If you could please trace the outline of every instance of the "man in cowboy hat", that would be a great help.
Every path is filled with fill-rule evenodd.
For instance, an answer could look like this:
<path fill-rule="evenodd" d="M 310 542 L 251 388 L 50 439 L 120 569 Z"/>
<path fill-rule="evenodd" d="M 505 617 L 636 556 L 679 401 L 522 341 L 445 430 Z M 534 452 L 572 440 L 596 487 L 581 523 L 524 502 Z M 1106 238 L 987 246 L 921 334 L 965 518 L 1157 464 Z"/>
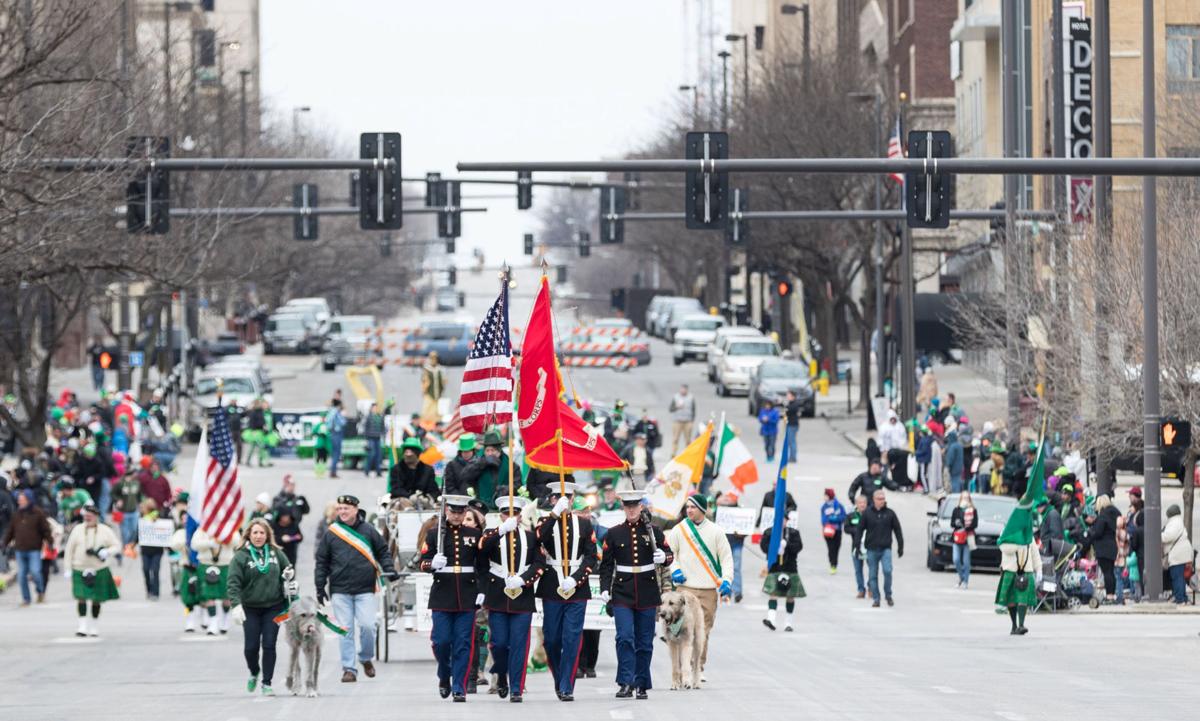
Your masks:
<path fill-rule="evenodd" d="M 652 687 L 650 673 L 657 609 L 661 602 L 657 567 L 672 563 L 672 556 L 661 531 L 643 517 L 644 490 L 619 491 L 627 521 L 610 528 L 603 542 L 600 570 L 601 600 L 608 604 L 616 625 L 616 649 L 618 660 L 617 680 L 619 687 L 615 697 L 624 699 L 636 696 L 640 701 L 648 698 L 647 690 Z"/>
<path fill-rule="evenodd" d="M 398 578 L 387 545 L 373 525 L 367 522 L 365 511 L 359 510 L 359 499 L 352 495 L 344 494 L 337 497 L 335 518 L 322 537 L 316 553 L 315 585 L 317 603 L 322 604 L 331 599 L 335 617 L 349 632 L 339 640 L 341 665 L 343 669 L 342 682 L 355 682 L 357 671 L 355 660 L 354 625 L 358 626 L 359 643 L 358 658 L 367 677 L 374 677 L 375 626 L 377 611 L 376 591 L 381 577 L 391 580 Z"/>
<path fill-rule="evenodd" d="M 401 446 L 402 456 L 400 462 L 393 465 L 389 473 L 388 491 L 392 499 L 401 498 L 410 498 L 423 495 L 432 500 L 440 497 L 440 490 L 437 485 L 433 468 L 419 459 L 423 449 L 420 440 L 414 437 L 405 438 Z"/>
<path fill-rule="evenodd" d="M 443 476 L 443 492 L 452 495 L 466 495 L 478 497 L 478 480 L 485 467 L 483 459 L 477 456 L 476 434 L 466 433 L 459 437 L 457 455 L 447 463 Z"/>
<path fill-rule="evenodd" d="M 538 527 L 537 536 L 547 560 L 547 567 L 536 593 L 542 599 L 544 643 L 558 698 L 562 701 L 573 701 L 573 691 L 587 602 L 591 598 L 588 577 L 597 567 L 595 531 L 590 520 L 571 513 L 572 499 L 576 490 L 574 483 L 551 482 L 548 486 L 553 504 L 551 512 Z"/>
<path fill-rule="evenodd" d="M 478 592 L 477 565 L 483 564 L 483 557 L 478 552 L 481 530 L 462 524 L 471 497 L 464 495 L 448 494 L 443 496 L 445 514 L 438 524 L 427 532 L 421 546 L 420 569 L 434 575 L 428 605 L 433 617 L 431 640 L 437 665 L 438 687 L 442 699 L 453 695 L 453 702 L 466 702 L 466 684 L 475 620 L 475 609 L 484 602 L 484 594 Z"/>
<path fill-rule="evenodd" d="M 482 458 L 483 468 L 478 478 L 477 485 L 477 497 L 485 503 L 490 511 L 498 507 L 491 501 L 503 488 L 505 493 L 509 483 L 510 463 L 509 458 L 503 449 L 504 442 L 499 431 L 493 428 L 488 430 L 483 437 L 483 453 Z"/>
<path fill-rule="evenodd" d="M 497 694 L 503 699 L 511 693 L 510 702 L 522 702 L 532 614 L 535 609 L 534 584 L 543 572 L 544 560 L 534 534 L 520 526 L 521 511 L 529 502 L 527 498 L 504 495 L 496 499 L 501 518 L 499 527 L 484 532 L 479 544 L 478 562 L 480 566 L 477 576 L 484 596 L 483 606 L 488 612 L 488 626 L 491 636 L 492 671 L 497 677 Z"/>
<path fill-rule="evenodd" d="M 719 598 L 727 598 L 732 595 L 733 557 L 727 537 L 722 529 L 707 519 L 708 505 L 706 497 L 697 494 L 688 497 L 685 503 L 685 517 L 666 534 L 667 544 L 675 552 L 671 570 L 672 582 L 697 599 L 703 611 L 705 625 L 704 647 L 701 653 L 701 672 L 706 664 L 708 639 L 714 622 Z"/>

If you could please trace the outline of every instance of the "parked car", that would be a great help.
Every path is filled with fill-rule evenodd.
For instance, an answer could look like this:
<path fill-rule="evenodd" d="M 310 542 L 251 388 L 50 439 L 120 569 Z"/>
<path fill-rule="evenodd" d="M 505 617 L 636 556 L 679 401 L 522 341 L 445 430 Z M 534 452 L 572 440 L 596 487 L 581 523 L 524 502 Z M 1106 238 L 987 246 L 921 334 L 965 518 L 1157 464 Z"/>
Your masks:
<path fill-rule="evenodd" d="M 659 319 L 659 315 L 665 310 L 668 304 L 674 300 L 679 300 L 684 298 L 680 296 L 676 296 L 659 295 L 651 298 L 647 307 L 644 326 L 646 332 L 653 336 L 658 335 L 657 331 Z"/>
<path fill-rule="evenodd" d="M 236 333 L 219 333 L 214 340 L 207 341 L 207 349 L 210 356 L 218 357 L 222 356 L 239 355 L 245 353 L 245 345 Z"/>
<path fill-rule="evenodd" d="M 775 359 L 762 361 L 751 373 L 748 394 L 748 411 L 752 415 L 756 417 L 763 402 L 769 400 L 778 406 L 786 401 L 786 395 L 789 390 L 794 392 L 802 404 L 801 409 L 802 417 L 810 418 L 815 416 L 815 394 L 812 387 L 807 364 L 794 360 Z"/>
<path fill-rule="evenodd" d="M 725 321 L 722 317 L 702 313 L 685 315 L 682 319 L 674 334 L 673 343 L 673 354 L 674 364 L 678 366 L 688 359 L 703 359 L 707 356 L 708 348 L 715 337 L 718 329 L 724 327 Z"/>
<path fill-rule="evenodd" d="M 258 373 L 248 368 L 228 366 L 219 370 L 207 369 L 196 377 L 186 407 L 185 415 L 188 438 L 198 441 L 208 413 L 218 405 L 217 393 L 219 389 L 222 393 L 221 404 L 227 405 L 235 400 L 242 409 L 261 396 L 271 403 L 273 399 L 261 382 Z"/>
<path fill-rule="evenodd" d="M 671 303 L 661 316 L 662 338 L 669 342 L 674 342 L 674 334 L 685 316 L 705 313 L 704 308 L 697 299 L 689 298 Z"/>
<path fill-rule="evenodd" d="M 724 326 L 715 331 L 713 340 L 708 347 L 706 354 L 707 377 L 710 381 L 715 383 L 717 378 L 717 370 L 725 351 L 725 347 L 732 339 L 765 338 L 761 332 L 750 326 Z"/>
<path fill-rule="evenodd" d="M 267 355 L 284 352 L 305 354 L 319 348 L 320 338 L 316 317 L 307 313 L 296 313 L 284 315 L 273 315 L 268 319 L 263 335 L 263 352 Z"/>
<path fill-rule="evenodd" d="M 440 363 L 444 365 L 465 365 L 474 339 L 474 332 L 470 323 L 445 321 L 427 321 L 420 324 L 416 331 L 407 335 L 405 339 L 406 346 L 405 355 L 409 357 L 422 357 L 433 351 L 437 352 Z"/>
<path fill-rule="evenodd" d="M 977 494 L 972 496 L 979 520 L 975 535 L 975 549 L 971 551 L 971 562 L 973 571 L 980 568 L 999 569 L 1002 556 L 996 542 L 1017 502 L 1013 497 Z M 957 496 L 951 495 L 942 502 L 938 510 L 926 512 L 930 517 L 927 532 L 927 568 L 934 571 L 942 571 L 948 566 L 953 567 L 951 514 L 958 501 Z"/>
<path fill-rule="evenodd" d="M 295 298 L 287 302 L 277 313 L 281 313 L 293 310 L 305 311 L 313 314 L 319 324 L 324 324 L 332 317 L 332 311 L 330 305 L 326 299 L 319 297 Z"/>
<path fill-rule="evenodd" d="M 725 347 L 724 353 L 717 371 L 717 393 L 721 396 L 727 396 L 734 392 L 749 392 L 751 372 L 763 361 L 781 357 L 781 351 L 778 345 L 773 339 L 766 338 L 730 340 Z"/>
<path fill-rule="evenodd" d="M 435 292 L 435 306 L 437 311 L 442 312 L 448 312 L 456 310 L 460 304 L 459 293 L 451 285 L 438 288 Z"/>
<path fill-rule="evenodd" d="M 204 369 L 217 374 L 232 369 L 244 369 L 249 370 L 256 374 L 263 389 L 268 393 L 272 391 L 273 387 L 269 372 L 263 365 L 260 357 L 248 355 L 231 355 L 220 358 Z"/>
<path fill-rule="evenodd" d="M 696 299 L 684 296 L 658 296 L 651 300 L 652 308 L 648 313 L 651 321 L 647 331 L 652 335 L 666 339 L 666 334 L 668 317 L 673 307 L 680 304 L 684 304 L 689 308 L 689 312 L 703 312 L 703 308 Z"/>
<path fill-rule="evenodd" d="M 350 364 L 381 355 L 379 350 L 370 350 L 373 336 L 369 333 L 376 324 L 375 316 L 368 315 L 354 315 L 352 316 L 335 316 L 330 319 L 328 333 L 324 340 L 322 350 L 322 366 L 324 371 L 334 371 L 338 365 Z"/>

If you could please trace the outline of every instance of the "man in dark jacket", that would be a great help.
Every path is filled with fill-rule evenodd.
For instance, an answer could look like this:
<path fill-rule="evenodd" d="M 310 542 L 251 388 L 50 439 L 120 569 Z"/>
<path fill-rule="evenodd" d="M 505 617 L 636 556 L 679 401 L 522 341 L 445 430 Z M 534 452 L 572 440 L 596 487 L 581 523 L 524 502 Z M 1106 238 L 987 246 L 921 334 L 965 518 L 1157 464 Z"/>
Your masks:
<path fill-rule="evenodd" d="M 423 449 L 420 441 L 416 437 L 405 438 L 401 446 L 402 456 L 400 462 L 393 465 L 389 473 L 388 491 L 392 499 L 402 498 L 411 499 L 415 496 L 426 496 L 431 502 L 440 496 L 440 490 L 437 485 L 433 468 L 419 459 Z"/>
<path fill-rule="evenodd" d="M 1041 545 L 1043 554 L 1050 552 L 1057 562 L 1063 551 L 1064 543 L 1063 520 L 1057 508 L 1046 498 L 1038 508 L 1041 515 L 1041 522 L 1037 532 Z"/>
<path fill-rule="evenodd" d="M 382 477 L 382 443 L 384 434 L 386 430 L 386 424 L 377 404 L 371 404 L 370 408 L 363 425 L 363 434 L 367 444 L 364 468 L 365 475 L 370 476 L 372 472 Z"/>
<path fill-rule="evenodd" d="M 33 577 L 38 603 L 44 603 L 45 579 L 42 574 L 42 565 L 41 554 L 43 543 L 53 543 L 53 537 L 47 517 L 43 510 L 36 505 L 33 491 L 25 488 L 17 496 L 17 509 L 13 514 L 0 542 L 0 553 L 6 553 L 10 543 L 16 554 L 18 569 L 18 579 L 22 597 L 22 606 L 28 606 L 31 602 L 31 595 L 28 584 L 28 577 Z M 7 494 L 8 490 L 0 490 L 0 493 Z"/>
<path fill-rule="evenodd" d="M 851 558 L 855 573 L 857 592 L 856 598 L 860 599 L 865 598 L 866 587 L 863 570 L 865 558 L 865 551 L 862 544 L 865 528 L 863 516 L 868 504 L 866 494 L 860 494 L 855 500 L 854 510 L 848 514 L 843 524 L 843 533 L 847 535 L 851 542 Z"/>
<path fill-rule="evenodd" d="M 477 456 L 477 450 L 476 438 L 474 434 L 468 433 L 459 437 L 459 453 L 448 462 L 443 474 L 443 492 L 448 495 L 465 495 L 476 497 L 478 488 L 478 480 L 485 467 L 483 459 Z"/>
<path fill-rule="evenodd" d="M 882 462 L 877 459 L 870 462 L 868 470 L 856 476 L 849 487 L 848 494 L 851 504 L 855 503 L 857 495 L 861 493 L 865 498 L 870 498 L 875 491 L 883 489 L 896 490 L 897 486 L 889 478 L 885 478 L 882 474 Z"/>
<path fill-rule="evenodd" d="M 886 504 L 886 493 L 882 490 L 876 490 L 873 495 L 872 505 L 863 512 L 864 537 L 863 544 L 866 551 L 869 574 L 869 587 L 871 594 L 873 607 L 880 607 L 880 593 L 878 581 L 878 572 L 881 564 L 884 572 L 884 595 L 889 606 L 894 606 L 892 591 L 892 539 L 894 534 L 897 547 L 897 557 L 903 557 L 904 544 L 901 526 L 897 516 Z"/>
<path fill-rule="evenodd" d="M 358 508 L 359 500 L 350 494 L 337 497 L 336 517 L 322 537 L 316 555 L 315 581 L 317 602 L 323 605 L 331 596 L 335 618 L 349 630 L 339 641 L 341 662 L 343 670 L 342 682 L 356 682 L 354 627 L 358 626 L 359 645 L 358 658 L 367 677 L 375 677 L 373 662 L 375 644 L 376 600 L 375 593 L 380 576 L 390 580 L 399 578 L 393 567 L 392 558 L 382 537 L 366 519 L 366 514 Z"/>
<path fill-rule="evenodd" d="M 494 429 L 485 432 L 483 439 L 483 453 L 481 459 L 483 467 L 477 481 L 477 491 L 479 499 L 484 503 L 489 511 L 497 509 L 493 499 L 498 495 L 508 496 L 509 475 L 512 470 L 509 457 L 504 451 L 504 442 L 499 432 Z"/>

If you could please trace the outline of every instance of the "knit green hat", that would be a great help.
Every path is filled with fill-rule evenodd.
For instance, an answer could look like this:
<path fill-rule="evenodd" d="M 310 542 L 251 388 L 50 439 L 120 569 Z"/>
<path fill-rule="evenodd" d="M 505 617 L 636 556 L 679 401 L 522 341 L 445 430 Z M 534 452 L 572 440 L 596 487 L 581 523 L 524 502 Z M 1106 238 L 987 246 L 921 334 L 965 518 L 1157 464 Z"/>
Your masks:
<path fill-rule="evenodd" d="M 708 510 L 708 504 L 707 500 L 704 496 L 697 494 L 687 497 L 687 503 L 690 503 L 707 515 Z"/>

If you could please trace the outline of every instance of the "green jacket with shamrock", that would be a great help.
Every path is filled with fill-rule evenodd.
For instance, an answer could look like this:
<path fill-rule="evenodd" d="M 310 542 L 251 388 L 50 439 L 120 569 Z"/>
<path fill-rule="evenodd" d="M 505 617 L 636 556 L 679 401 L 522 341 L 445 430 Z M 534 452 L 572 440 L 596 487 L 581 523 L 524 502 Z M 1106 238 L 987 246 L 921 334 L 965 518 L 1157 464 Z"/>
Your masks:
<path fill-rule="evenodd" d="M 286 603 L 282 577 L 283 571 L 291 566 L 290 562 L 281 550 L 266 544 L 261 552 L 257 549 L 251 550 L 251 544 L 247 543 L 236 552 L 229 566 L 228 583 L 228 598 L 232 606 L 242 605 L 257 608 L 269 608 Z"/>

